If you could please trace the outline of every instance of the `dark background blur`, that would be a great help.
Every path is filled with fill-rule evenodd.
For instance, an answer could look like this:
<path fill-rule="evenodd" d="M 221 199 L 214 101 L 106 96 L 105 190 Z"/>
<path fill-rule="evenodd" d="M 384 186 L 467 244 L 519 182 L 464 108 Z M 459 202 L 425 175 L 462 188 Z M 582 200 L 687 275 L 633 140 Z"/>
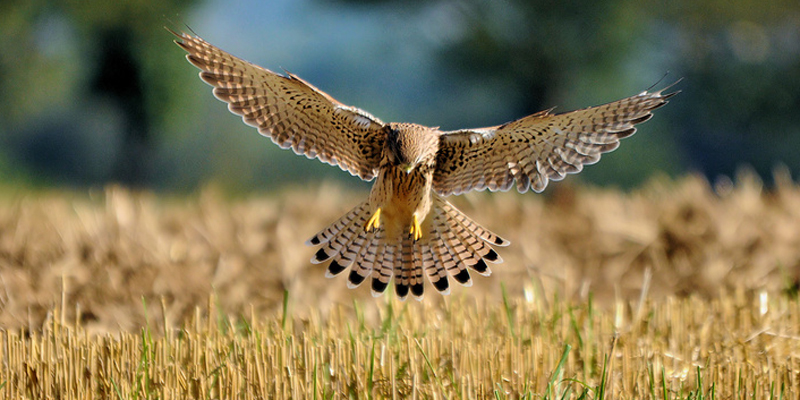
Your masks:
<path fill-rule="evenodd" d="M 268 190 L 293 182 L 333 178 L 357 184 L 349 174 L 279 149 L 231 114 L 212 95 L 165 28 L 185 30 L 187 24 L 203 38 L 229 52 L 275 71 L 285 67 L 345 103 L 365 109 L 385 121 L 409 121 L 450 129 L 496 125 L 555 105 L 560 112 L 607 102 L 685 78 L 676 88 L 684 91 L 616 151 L 576 179 L 631 188 L 658 171 L 672 175 L 698 171 L 713 180 L 749 166 L 769 181 L 775 166 L 786 165 L 796 178 L 800 168 L 800 3 L 795 0 L 688 1 L 622 0 L 547 1 L 500 0 L 429 1 L 281 0 L 265 1 L 177 0 L 80 1 L 3 0 L 0 11 L 0 186 L 86 188 L 114 182 L 162 191 L 189 191 L 212 181 L 231 191 Z"/>

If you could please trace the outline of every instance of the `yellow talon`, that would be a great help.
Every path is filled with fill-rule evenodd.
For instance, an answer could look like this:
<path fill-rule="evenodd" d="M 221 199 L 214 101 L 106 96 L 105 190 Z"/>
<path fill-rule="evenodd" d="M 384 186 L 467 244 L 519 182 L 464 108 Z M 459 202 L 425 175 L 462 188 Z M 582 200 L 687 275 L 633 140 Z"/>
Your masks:
<path fill-rule="evenodd" d="M 410 228 L 410 232 L 409 232 L 413 237 L 414 241 L 416 241 L 422 238 L 422 231 L 418 219 L 416 215 L 413 215 L 413 219 L 412 224 Z"/>
<path fill-rule="evenodd" d="M 377 209 L 368 221 L 365 227 L 365 230 L 368 231 L 372 229 L 378 229 L 380 225 L 380 220 L 381 208 L 377 208 Z"/>

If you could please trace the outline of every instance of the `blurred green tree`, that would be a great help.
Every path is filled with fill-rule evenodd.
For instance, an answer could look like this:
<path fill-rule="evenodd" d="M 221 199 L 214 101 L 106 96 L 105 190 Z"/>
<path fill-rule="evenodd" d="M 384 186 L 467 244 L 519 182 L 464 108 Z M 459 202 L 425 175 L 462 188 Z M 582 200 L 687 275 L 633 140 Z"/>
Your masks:
<path fill-rule="evenodd" d="M 169 23 L 167 16 L 177 15 L 195 0 L 142 0 L 130 2 L 114 2 L 94 0 L 69 0 L 56 2 L 41 0 L 10 0 L 0 3 L 0 130 L 5 130 L 0 145 L 16 153 L 5 155 L 18 159 L 57 182 L 70 184 L 112 180 L 134 186 L 147 185 L 157 132 L 162 129 L 166 118 L 180 102 L 174 88 L 177 74 L 168 73 L 181 67 L 182 59 L 154 58 L 171 46 L 162 26 Z"/>

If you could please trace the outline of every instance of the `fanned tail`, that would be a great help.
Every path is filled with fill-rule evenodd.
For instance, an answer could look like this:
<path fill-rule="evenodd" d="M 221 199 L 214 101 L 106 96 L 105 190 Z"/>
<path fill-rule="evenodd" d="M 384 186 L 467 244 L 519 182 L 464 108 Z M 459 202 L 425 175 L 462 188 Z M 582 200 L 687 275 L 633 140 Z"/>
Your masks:
<path fill-rule="evenodd" d="M 510 243 L 474 222 L 444 199 L 433 193 L 433 204 L 429 213 L 426 231 L 421 239 L 416 241 L 404 230 L 399 237 L 387 237 L 384 224 L 375 229 L 366 229 L 371 209 L 365 201 L 307 241 L 308 245 L 322 245 L 311 260 L 314 264 L 330 260 L 326 273 L 328 277 L 336 276 L 349 267 L 348 287 L 355 288 L 371 277 L 371 290 L 374 297 L 384 293 L 393 277 L 397 297 L 403 300 L 410 294 L 420 301 L 424 294 L 424 275 L 426 275 L 435 289 L 445 295 L 450 293 L 449 276 L 463 286 L 472 286 L 469 269 L 487 277 L 491 272 L 487 263 L 501 263 L 502 259 L 491 246 L 506 246 Z"/>

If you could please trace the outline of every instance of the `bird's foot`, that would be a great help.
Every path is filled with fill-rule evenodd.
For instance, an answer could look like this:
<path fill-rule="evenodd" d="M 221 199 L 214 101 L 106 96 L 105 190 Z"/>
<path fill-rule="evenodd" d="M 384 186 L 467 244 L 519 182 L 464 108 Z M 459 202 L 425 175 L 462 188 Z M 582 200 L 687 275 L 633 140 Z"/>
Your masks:
<path fill-rule="evenodd" d="M 379 228 L 380 224 L 380 220 L 381 208 L 379 207 L 373 214 L 369 220 L 368 220 L 366 225 L 365 227 L 365 231 L 369 231 L 373 229 L 377 230 Z"/>
<path fill-rule="evenodd" d="M 422 238 L 422 232 L 420 224 L 418 219 L 416 215 L 412 215 L 412 224 L 410 228 L 409 233 L 412 237 L 414 241 L 416 241 Z"/>

